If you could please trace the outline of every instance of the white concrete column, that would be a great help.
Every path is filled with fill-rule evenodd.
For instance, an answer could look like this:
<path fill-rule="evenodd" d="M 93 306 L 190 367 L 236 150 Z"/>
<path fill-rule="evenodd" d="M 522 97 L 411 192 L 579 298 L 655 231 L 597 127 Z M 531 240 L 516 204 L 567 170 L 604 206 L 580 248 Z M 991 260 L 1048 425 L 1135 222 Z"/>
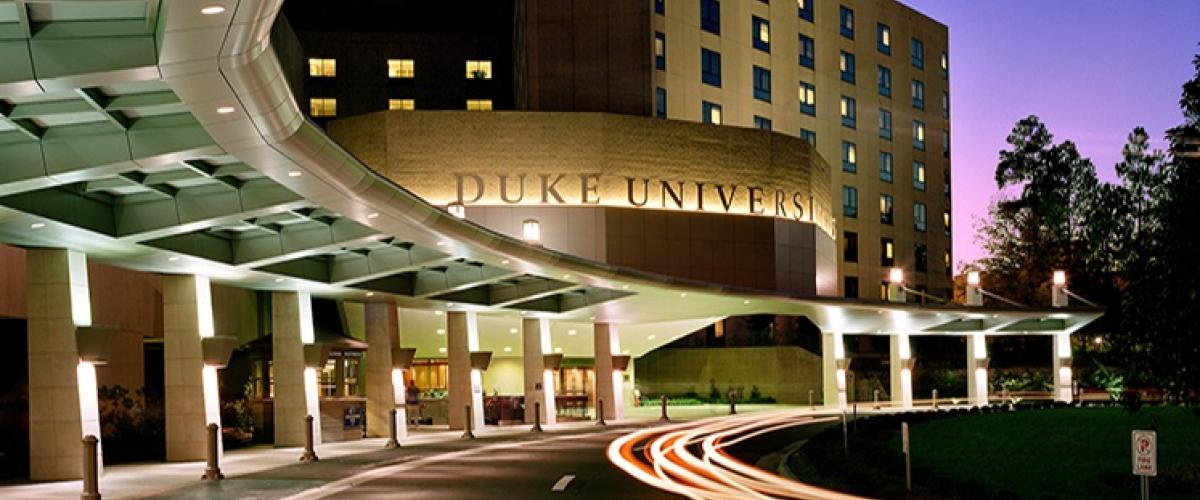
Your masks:
<path fill-rule="evenodd" d="M 304 361 L 304 344 L 313 344 L 315 340 L 310 295 L 306 292 L 273 292 L 272 297 L 272 338 L 274 383 L 275 389 L 273 403 L 275 438 L 275 446 L 282 447 L 304 446 L 305 442 L 305 416 L 310 415 L 314 418 L 313 443 L 318 446 L 321 442 L 321 418 L 319 406 L 318 369 L 306 367 Z"/>
<path fill-rule="evenodd" d="M 92 325 L 85 253 L 60 249 L 30 249 L 26 251 L 28 363 L 30 372 L 28 380 L 30 436 L 30 477 L 34 480 L 68 480 L 82 478 L 82 437 L 91 434 L 101 439 L 95 366 L 88 362 L 81 362 L 76 339 L 76 327 Z"/>
<path fill-rule="evenodd" d="M 889 354 L 891 396 L 891 401 L 906 409 L 913 407 L 912 377 L 912 369 L 915 364 L 915 360 L 912 355 L 909 335 L 905 333 L 899 333 L 891 336 Z"/>
<path fill-rule="evenodd" d="M 471 367 L 470 352 L 479 350 L 478 330 L 476 313 L 472 311 L 468 312 L 447 312 L 447 334 L 449 401 L 449 426 L 451 430 L 464 430 L 466 425 L 465 406 L 471 405 L 474 429 L 480 429 L 484 424 L 484 413 L 482 387 L 482 374 Z"/>
<path fill-rule="evenodd" d="M 392 368 L 392 348 L 399 345 L 399 315 L 395 305 L 387 302 L 369 302 L 364 305 L 365 315 L 364 323 L 368 348 L 366 355 L 366 373 L 367 429 L 369 437 L 386 437 L 390 435 L 389 421 L 391 409 L 396 409 L 397 431 L 399 437 L 405 437 L 407 433 L 403 370 Z"/>
<path fill-rule="evenodd" d="M 623 420 L 623 377 L 622 373 L 613 369 L 613 355 L 620 353 L 619 335 L 616 326 L 606 323 L 597 323 L 593 325 L 594 351 L 595 394 L 598 401 L 603 400 L 605 420 Z"/>
<path fill-rule="evenodd" d="M 554 372 L 544 367 L 543 355 L 552 353 L 549 319 L 540 318 L 524 318 L 522 322 L 524 373 L 524 393 L 525 419 L 527 423 L 532 423 L 534 419 L 535 402 L 541 404 L 541 423 L 546 424 L 556 424 L 555 387 Z"/>
<path fill-rule="evenodd" d="M 849 365 L 845 350 L 844 337 L 842 333 L 822 333 L 823 399 L 823 405 L 828 408 L 846 409 L 848 404 L 847 397 L 847 370 Z"/>
<path fill-rule="evenodd" d="M 967 346 L 966 351 L 967 363 L 968 398 L 972 405 L 985 406 L 989 403 L 989 386 L 988 369 L 989 361 L 985 333 L 973 333 L 966 336 Z"/>
<path fill-rule="evenodd" d="M 221 426 L 217 368 L 204 365 L 202 338 L 215 336 L 210 282 L 207 277 L 192 275 L 165 275 L 163 279 L 164 368 L 166 438 L 166 457 L 168 461 L 184 461 L 203 460 L 207 454 L 207 426 L 210 422 Z M 219 453 L 222 445 L 218 439 Z"/>
<path fill-rule="evenodd" d="M 1072 363 L 1072 353 L 1069 333 L 1059 333 L 1052 336 L 1053 348 L 1053 366 L 1054 392 L 1053 396 L 1056 401 L 1073 402 Z"/>

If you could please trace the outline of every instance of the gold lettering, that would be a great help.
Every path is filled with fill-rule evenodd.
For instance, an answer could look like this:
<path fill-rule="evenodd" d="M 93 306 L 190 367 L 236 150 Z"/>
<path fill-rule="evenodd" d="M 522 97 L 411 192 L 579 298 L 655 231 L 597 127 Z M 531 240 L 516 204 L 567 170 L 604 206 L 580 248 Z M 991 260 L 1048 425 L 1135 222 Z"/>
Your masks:
<path fill-rule="evenodd" d="M 669 181 L 660 181 L 661 191 L 661 202 L 662 208 L 666 208 L 668 195 L 672 199 L 677 207 L 677 208 L 683 209 L 683 199 L 682 194 L 684 181 L 678 181 L 678 192 L 671 185 Z"/>
<path fill-rule="evenodd" d="M 718 184 L 717 189 L 718 194 L 725 211 L 729 212 L 731 208 L 739 186 L 734 183 L 727 198 L 724 187 L 726 186 Z"/>
<path fill-rule="evenodd" d="M 462 204 L 472 203 L 482 199 L 484 192 L 484 183 L 481 176 L 474 174 L 455 174 L 457 181 L 457 203 Z M 464 179 L 470 178 L 475 183 L 475 194 L 470 200 L 466 199 L 465 194 Z"/>
<path fill-rule="evenodd" d="M 642 185 L 642 199 L 639 203 L 635 198 L 634 181 L 637 179 L 630 177 L 626 177 L 628 201 L 632 206 L 639 207 L 643 206 L 647 203 L 648 195 L 648 184 L 649 180 L 645 178 L 641 178 Z"/>
<path fill-rule="evenodd" d="M 600 199 L 598 193 L 598 188 L 599 174 L 580 174 L 581 186 L 581 204 L 600 204 Z M 591 198 L 589 195 L 595 195 Z"/>
<path fill-rule="evenodd" d="M 517 174 L 518 184 L 520 189 L 519 194 L 515 199 L 510 199 L 508 196 L 508 185 L 507 180 L 509 176 L 506 174 L 499 175 L 500 195 L 503 202 L 513 204 L 519 203 L 523 200 L 524 194 L 524 184 L 526 176 L 525 174 Z"/>
<path fill-rule="evenodd" d="M 556 188 L 557 183 L 561 181 L 566 176 L 563 174 L 558 174 L 553 181 L 549 181 L 549 174 L 539 174 L 541 182 L 541 203 L 549 203 L 548 197 L 552 195 L 559 204 L 565 203 L 564 199 Z"/>
<path fill-rule="evenodd" d="M 761 205 L 762 201 L 762 187 L 748 187 L 749 195 L 749 212 L 753 214 L 763 214 L 763 209 L 756 209 L 756 205 Z"/>

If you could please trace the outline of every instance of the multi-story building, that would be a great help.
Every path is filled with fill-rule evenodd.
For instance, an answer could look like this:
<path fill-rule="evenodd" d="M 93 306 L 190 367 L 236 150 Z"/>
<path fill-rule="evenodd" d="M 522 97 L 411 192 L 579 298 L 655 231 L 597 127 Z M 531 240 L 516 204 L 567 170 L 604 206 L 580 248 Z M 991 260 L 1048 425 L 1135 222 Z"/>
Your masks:
<path fill-rule="evenodd" d="M 309 76 L 301 91 L 318 122 L 387 109 L 595 111 L 762 129 L 807 140 L 830 167 L 828 183 L 833 205 L 827 221 L 829 236 L 838 243 L 836 293 L 850 298 L 883 299 L 889 267 L 903 267 L 913 287 L 949 299 L 951 287 L 949 56 L 947 27 L 900 3 L 888 0 L 799 1 L 725 0 L 621 0 L 610 2 L 523 0 L 502 4 L 464 0 L 456 2 L 363 2 L 380 15 L 341 20 L 336 8 L 299 4 L 288 10 L 309 63 Z"/>

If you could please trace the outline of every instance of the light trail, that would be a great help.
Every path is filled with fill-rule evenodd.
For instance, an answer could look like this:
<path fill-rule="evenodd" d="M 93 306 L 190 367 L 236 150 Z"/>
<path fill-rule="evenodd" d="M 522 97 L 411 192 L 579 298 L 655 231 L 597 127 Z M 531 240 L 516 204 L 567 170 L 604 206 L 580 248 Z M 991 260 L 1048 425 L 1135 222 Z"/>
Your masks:
<path fill-rule="evenodd" d="M 644 429 L 622 436 L 611 443 L 607 451 L 610 462 L 638 480 L 656 488 L 698 500 L 783 499 L 813 499 L 846 500 L 862 498 L 785 478 L 740 461 L 726 452 L 724 448 L 761 435 L 791 427 L 829 422 L 838 419 L 834 416 L 818 416 L 812 412 L 785 411 L 729 416 Z"/>

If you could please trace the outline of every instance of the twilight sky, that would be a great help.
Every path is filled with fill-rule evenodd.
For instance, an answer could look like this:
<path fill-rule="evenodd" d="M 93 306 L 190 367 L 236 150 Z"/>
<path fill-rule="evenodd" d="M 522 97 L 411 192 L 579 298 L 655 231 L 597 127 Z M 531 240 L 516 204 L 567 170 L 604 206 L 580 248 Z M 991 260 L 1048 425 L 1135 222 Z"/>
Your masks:
<path fill-rule="evenodd" d="M 999 194 L 994 181 L 995 167 L 1009 131 L 1017 120 L 1032 113 L 1038 115 L 1058 141 L 1069 139 L 1095 164 L 1102 180 L 1111 180 L 1127 134 L 1136 126 L 1146 127 L 1157 147 L 1164 147 L 1163 131 L 1182 122 L 1178 104 L 1182 83 L 1193 75 L 1191 59 L 1200 49 L 1200 0 L 900 0 L 950 27 L 954 255 L 956 264 L 982 257 L 974 228 L 978 218 L 986 216 L 987 204 Z"/>

